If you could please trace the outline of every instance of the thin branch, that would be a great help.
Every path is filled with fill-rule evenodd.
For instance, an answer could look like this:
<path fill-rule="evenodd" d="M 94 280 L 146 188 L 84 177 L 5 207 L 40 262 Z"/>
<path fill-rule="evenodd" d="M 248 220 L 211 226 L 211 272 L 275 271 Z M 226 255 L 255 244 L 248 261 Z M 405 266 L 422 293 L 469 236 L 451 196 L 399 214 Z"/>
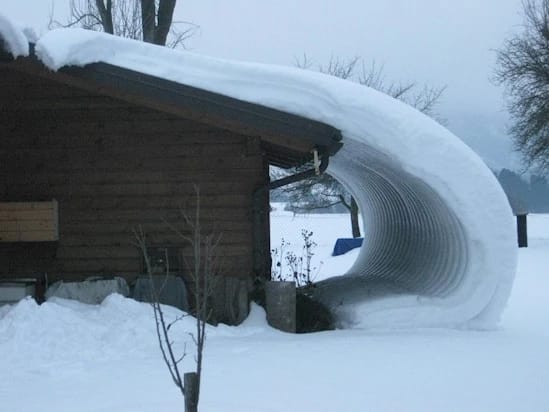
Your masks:
<path fill-rule="evenodd" d="M 176 0 L 119 0 L 115 1 L 109 0 L 69 0 L 69 17 L 67 22 L 60 22 L 54 18 L 54 9 L 52 4 L 50 12 L 48 28 L 65 27 L 80 27 L 91 30 L 102 31 L 119 36 L 145 41 L 174 48 L 180 46 L 185 47 L 185 42 L 197 32 L 199 26 L 185 21 L 173 21 L 173 16 Z"/>

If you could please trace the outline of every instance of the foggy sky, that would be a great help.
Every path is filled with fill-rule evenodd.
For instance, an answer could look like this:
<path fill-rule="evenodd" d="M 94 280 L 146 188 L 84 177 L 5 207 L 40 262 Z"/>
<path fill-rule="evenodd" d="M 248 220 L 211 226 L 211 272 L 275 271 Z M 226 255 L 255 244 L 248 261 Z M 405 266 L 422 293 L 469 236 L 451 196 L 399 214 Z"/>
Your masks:
<path fill-rule="evenodd" d="M 294 59 L 306 53 L 316 64 L 324 64 L 334 55 L 345 59 L 360 56 L 384 66 L 387 81 L 418 82 L 438 87 L 447 85 L 439 110 L 442 117 L 450 118 L 455 111 L 476 112 L 501 112 L 504 107 L 500 89 L 488 81 L 494 70 L 495 54 L 494 49 L 500 47 L 505 37 L 516 31 L 520 24 L 521 0 L 516 0 L 336 0 L 178 0 L 175 19 L 189 21 L 201 26 L 198 32 L 186 45 L 194 52 L 227 58 L 287 65 L 294 65 Z M 1 0 L 0 12 L 26 26 L 33 26 L 39 33 L 45 31 L 52 3 L 57 17 L 62 20 L 67 12 L 68 0 Z"/>

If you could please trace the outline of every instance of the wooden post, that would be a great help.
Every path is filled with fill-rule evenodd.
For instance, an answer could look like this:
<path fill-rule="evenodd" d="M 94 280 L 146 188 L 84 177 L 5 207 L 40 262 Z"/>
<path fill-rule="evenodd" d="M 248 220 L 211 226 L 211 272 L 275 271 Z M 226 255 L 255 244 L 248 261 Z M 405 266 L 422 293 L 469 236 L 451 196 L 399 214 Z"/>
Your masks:
<path fill-rule="evenodd" d="M 255 275 L 266 280 L 270 278 L 270 269 L 271 265 L 270 244 L 269 211 L 269 192 L 266 187 L 261 186 L 253 192 L 253 206 L 252 226 L 254 247 L 253 248 L 253 268 Z M 268 181 L 268 167 L 266 180 Z"/>
<path fill-rule="evenodd" d="M 184 374 L 184 390 L 185 408 L 185 412 L 197 412 L 198 408 L 198 378 L 196 372 L 190 372 Z"/>
<path fill-rule="evenodd" d="M 517 217 L 517 226 L 518 244 L 519 248 L 526 247 L 528 247 L 527 230 L 527 214 L 517 214 L 516 219 Z"/>
<path fill-rule="evenodd" d="M 269 281 L 265 283 L 266 304 L 267 320 L 270 325 L 280 330 L 292 333 L 296 333 L 296 289 L 295 282 L 291 281 Z"/>

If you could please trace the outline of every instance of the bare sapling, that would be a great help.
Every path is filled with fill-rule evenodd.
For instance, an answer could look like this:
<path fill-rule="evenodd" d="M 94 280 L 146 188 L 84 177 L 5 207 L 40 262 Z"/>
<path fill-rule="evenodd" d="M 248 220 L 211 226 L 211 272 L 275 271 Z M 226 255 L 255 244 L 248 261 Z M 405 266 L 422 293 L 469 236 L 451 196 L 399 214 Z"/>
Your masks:
<path fill-rule="evenodd" d="M 185 399 L 185 412 L 197 412 L 200 393 L 200 385 L 203 367 L 205 340 L 206 342 L 206 325 L 212 314 L 211 300 L 214 290 L 216 277 L 219 267 L 219 259 L 217 255 L 217 251 L 221 238 L 221 234 L 204 234 L 201 225 L 199 188 L 195 186 L 195 193 L 196 205 L 192 214 L 182 208 L 181 213 L 182 225 L 165 222 L 181 241 L 191 248 L 191 259 L 184 259 L 191 281 L 191 295 L 194 299 L 195 330 L 188 333 L 196 348 L 195 357 L 196 367 L 195 372 L 181 374 L 180 365 L 187 354 L 185 345 L 182 354 L 178 356 L 174 352 L 174 341 L 170 334 L 172 326 L 189 314 L 182 314 L 170 322 L 166 321 L 160 302 L 160 292 L 167 282 L 163 281 L 159 290 L 153 286 L 153 270 L 147 250 L 147 242 L 146 235 L 141 227 L 135 230 L 136 243 L 143 255 L 147 272 L 151 281 L 151 304 L 153 308 L 158 340 L 163 359 L 175 384 L 181 392 Z M 169 273 L 169 264 L 168 253 L 166 249 L 166 280 Z"/>
<path fill-rule="evenodd" d="M 298 288 L 303 287 L 312 286 L 320 268 L 313 267 L 313 262 L 314 250 L 317 244 L 312 238 L 313 232 L 302 228 L 301 235 L 303 242 L 301 250 L 301 255 L 298 255 L 294 252 L 285 250 L 292 244 L 282 239 L 280 248 L 273 248 L 271 251 L 273 257 L 272 262 L 271 279 L 277 281 L 294 281 Z M 285 265 L 288 271 L 283 270 Z"/>

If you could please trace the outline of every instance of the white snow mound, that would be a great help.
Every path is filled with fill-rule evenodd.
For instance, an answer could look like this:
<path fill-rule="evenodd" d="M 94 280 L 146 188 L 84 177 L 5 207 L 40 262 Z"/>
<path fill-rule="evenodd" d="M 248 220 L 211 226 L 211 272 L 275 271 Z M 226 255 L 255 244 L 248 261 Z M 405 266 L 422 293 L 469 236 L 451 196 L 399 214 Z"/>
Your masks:
<path fill-rule="evenodd" d="M 321 74 L 290 68 L 222 60 L 78 29 L 61 29 L 49 32 L 38 41 L 36 51 L 43 63 L 54 70 L 67 65 L 83 66 L 95 62 L 103 62 L 281 110 L 332 125 L 343 132 L 343 147 L 332 159 L 329 171 L 349 189 L 358 201 L 365 223 L 366 240 L 354 265 L 346 275 L 322 282 L 317 289 L 318 297 L 333 307 L 342 326 L 369 327 L 423 327 L 427 326 L 492 327 L 496 324 L 508 298 L 516 270 L 517 254 L 513 216 L 504 193 L 490 170 L 463 142 L 435 121 L 399 101 L 367 87 Z"/>

